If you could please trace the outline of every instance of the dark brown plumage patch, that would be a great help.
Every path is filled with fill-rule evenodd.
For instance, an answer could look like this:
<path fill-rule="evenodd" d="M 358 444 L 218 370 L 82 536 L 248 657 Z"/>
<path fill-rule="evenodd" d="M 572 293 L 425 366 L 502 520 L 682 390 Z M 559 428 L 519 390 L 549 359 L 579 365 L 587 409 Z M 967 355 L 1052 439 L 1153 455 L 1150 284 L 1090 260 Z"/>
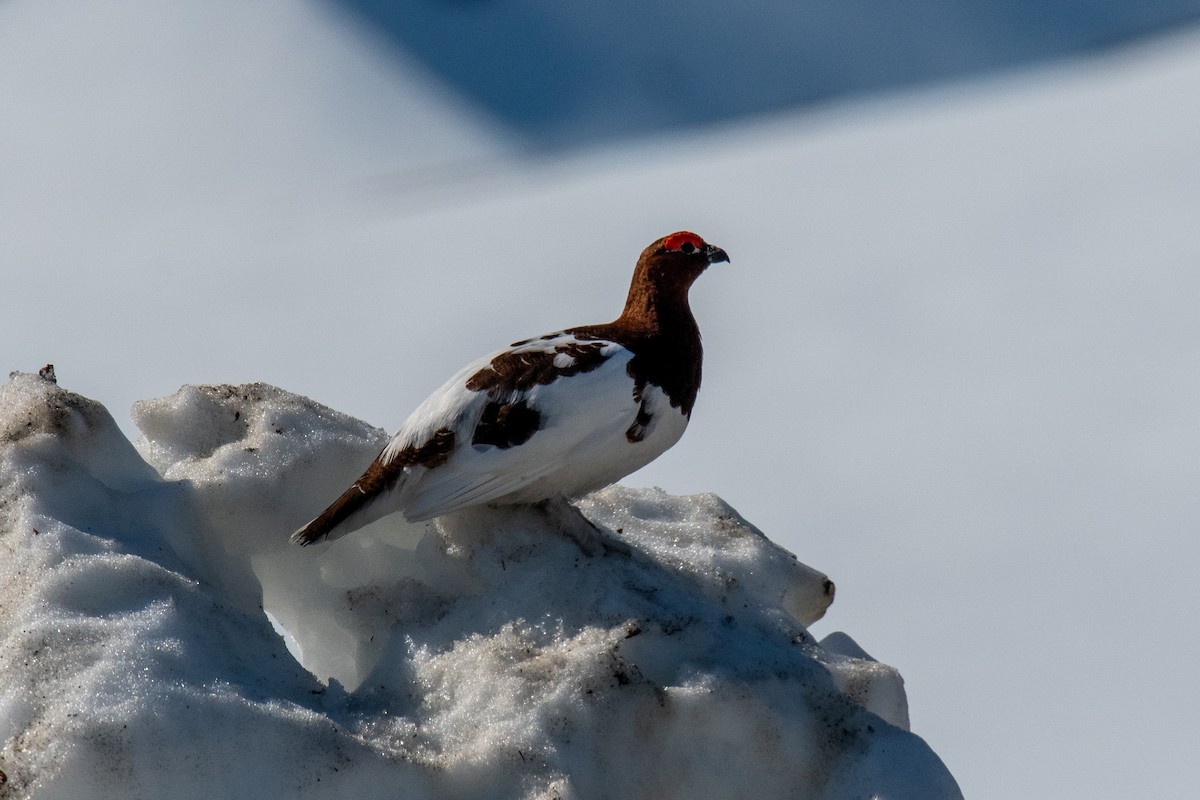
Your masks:
<path fill-rule="evenodd" d="M 377 498 L 381 492 L 395 487 L 405 467 L 412 466 L 436 467 L 446 462 L 453 451 L 456 436 L 449 427 L 439 428 L 423 445 L 405 447 L 392 459 L 386 463 L 382 461 L 382 454 L 373 461 L 355 483 L 344 492 L 321 514 L 291 536 L 293 542 L 303 545 L 311 544 L 323 538 L 339 524 Z"/>
<path fill-rule="evenodd" d="M 465 385 L 468 390 L 486 392 L 490 400 L 484 407 L 472 438 L 472 444 L 509 448 L 525 443 L 541 428 L 542 416 L 519 395 L 538 385 L 546 385 L 559 378 L 592 371 L 601 365 L 608 357 L 602 353 L 604 342 L 565 342 L 552 348 L 515 352 L 509 351 L 494 357 L 488 365 L 470 377 Z M 571 361 L 563 366 L 554 363 L 561 356 L 567 356 Z M 547 341 L 556 338 L 561 334 L 550 334 L 541 338 Z M 518 348 L 533 340 L 514 344 Z"/>
<path fill-rule="evenodd" d="M 472 438 L 472 445 L 489 445 L 504 449 L 525 443 L 540 427 L 541 415 L 524 401 L 506 403 L 495 401 L 490 402 L 485 406 Z"/>
<path fill-rule="evenodd" d="M 702 347 L 698 330 L 689 313 L 687 318 L 664 330 L 646 331 L 625 323 L 621 320 L 606 324 L 570 329 L 570 333 L 582 339 L 601 339 L 616 342 L 634 354 L 627 366 L 627 372 L 634 381 L 633 394 L 635 401 L 640 403 L 646 384 L 659 386 L 667 396 L 671 405 L 689 417 L 697 396 L 701 381 L 702 359 Z"/>
<path fill-rule="evenodd" d="M 647 411 L 643 401 L 639 405 L 637 415 L 634 423 L 626 432 L 627 439 L 632 443 L 636 443 L 643 440 L 653 416 Z M 635 396 L 640 395 L 640 391 L 635 385 Z"/>
<path fill-rule="evenodd" d="M 418 465 L 430 468 L 440 466 L 448 459 L 453 450 L 455 442 L 455 432 L 447 427 L 442 427 L 436 431 L 428 441 L 418 447 L 410 446 L 402 450 L 389 462 L 389 466 L 400 466 Z"/>
<path fill-rule="evenodd" d="M 499 400 L 503 394 L 527 391 L 537 385 L 546 385 L 561 377 L 570 376 L 591 371 L 600 366 L 607 358 L 602 352 L 603 342 L 566 342 L 551 349 L 523 351 L 507 351 L 493 358 L 490 364 L 477 372 L 466 381 L 466 388 L 473 391 L 486 391 L 494 399 Z M 555 359 L 560 355 L 571 356 L 572 362 L 564 366 L 556 366 Z"/>

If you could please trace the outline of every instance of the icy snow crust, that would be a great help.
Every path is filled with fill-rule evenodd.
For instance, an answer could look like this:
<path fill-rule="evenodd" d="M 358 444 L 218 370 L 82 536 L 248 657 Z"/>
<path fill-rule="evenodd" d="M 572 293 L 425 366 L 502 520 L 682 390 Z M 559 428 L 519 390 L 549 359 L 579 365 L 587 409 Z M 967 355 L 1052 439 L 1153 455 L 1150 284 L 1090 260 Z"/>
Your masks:
<path fill-rule="evenodd" d="M 388 518 L 333 544 L 304 550 L 287 545 L 287 534 L 355 475 L 386 441 L 385 432 L 266 384 L 188 388 L 133 409 L 143 437 L 134 449 L 102 406 L 33 375 L 15 375 L 0 391 L 0 759 L 2 797 L 75 798 L 192 797 L 715 798 L 960 798 L 942 762 L 908 728 L 902 681 L 894 670 L 871 659 L 842 633 L 814 643 L 805 630 L 832 602 L 832 583 L 773 544 L 714 495 L 687 498 L 614 486 L 581 501 L 584 513 L 627 543 L 633 554 L 586 555 L 530 509 L 476 509 L 415 526 Z"/>

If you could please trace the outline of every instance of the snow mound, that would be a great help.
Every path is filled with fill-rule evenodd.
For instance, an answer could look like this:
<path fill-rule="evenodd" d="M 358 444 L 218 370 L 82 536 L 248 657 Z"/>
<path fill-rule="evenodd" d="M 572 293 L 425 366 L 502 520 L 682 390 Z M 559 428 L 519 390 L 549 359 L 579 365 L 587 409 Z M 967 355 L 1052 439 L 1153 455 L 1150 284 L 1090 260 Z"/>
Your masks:
<path fill-rule="evenodd" d="M 901 678 L 839 633 L 818 644 L 805 631 L 833 601 L 832 582 L 771 542 L 714 495 L 680 498 L 615 486 L 582 500 L 582 511 L 629 547 L 629 554 L 587 555 L 531 508 L 474 509 L 415 526 L 387 518 L 333 544 L 303 550 L 287 545 L 287 534 L 355 476 L 386 439 L 384 432 L 266 384 L 188 388 L 133 409 L 144 438 L 132 447 L 103 407 L 38 376 L 15 374 L 0 397 L 0 796 L 49 798 L 406 796 L 415 798 L 788 797 L 960 798 L 951 775 L 923 742 L 909 731 Z"/>

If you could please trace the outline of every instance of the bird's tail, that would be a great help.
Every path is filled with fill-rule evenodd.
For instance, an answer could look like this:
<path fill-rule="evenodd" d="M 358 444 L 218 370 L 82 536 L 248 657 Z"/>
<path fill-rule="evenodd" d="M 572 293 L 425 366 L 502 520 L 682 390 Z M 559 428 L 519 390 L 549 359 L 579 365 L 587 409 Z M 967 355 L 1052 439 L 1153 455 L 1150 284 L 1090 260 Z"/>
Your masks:
<path fill-rule="evenodd" d="M 386 515 L 395 509 L 388 507 L 388 503 L 378 501 L 394 487 L 401 476 L 402 470 L 385 466 L 380 459 L 376 459 L 359 479 L 318 516 L 293 533 L 289 540 L 293 543 L 306 546 L 325 538 L 333 540 L 352 532 Z"/>

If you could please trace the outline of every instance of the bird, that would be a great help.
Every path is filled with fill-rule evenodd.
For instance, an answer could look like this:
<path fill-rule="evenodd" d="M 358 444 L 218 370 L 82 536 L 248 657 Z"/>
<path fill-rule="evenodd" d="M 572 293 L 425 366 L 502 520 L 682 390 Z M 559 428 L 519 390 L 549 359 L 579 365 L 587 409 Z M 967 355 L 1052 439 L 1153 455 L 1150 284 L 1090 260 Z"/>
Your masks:
<path fill-rule="evenodd" d="M 654 460 L 680 439 L 689 421 L 701 382 L 702 350 L 700 333 L 687 298 L 694 281 L 712 264 L 730 261 L 725 251 L 687 230 L 654 240 L 638 257 L 623 311 L 613 322 L 575 327 L 520 341 L 465 366 L 417 407 L 361 476 L 321 513 L 292 534 L 291 541 L 302 546 L 338 538 L 395 512 L 414 524 L 477 505 L 535 505 L 569 529 L 572 517 L 591 526 L 570 502 L 613 483 Z"/>

